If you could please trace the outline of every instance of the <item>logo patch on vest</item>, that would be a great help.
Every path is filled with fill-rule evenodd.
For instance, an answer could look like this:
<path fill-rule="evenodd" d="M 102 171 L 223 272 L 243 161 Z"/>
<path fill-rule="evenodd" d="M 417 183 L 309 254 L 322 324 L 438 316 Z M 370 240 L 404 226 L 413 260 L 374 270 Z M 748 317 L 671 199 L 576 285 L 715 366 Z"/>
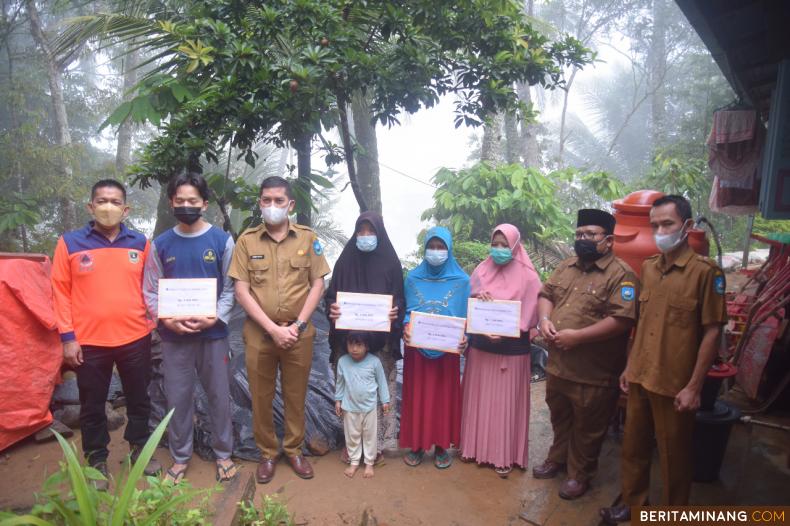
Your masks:
<path fill-rule="evenodd" d="M 89 253 L 83 253 L 80 257 L 79 267 L 81 272 L 87 272 L 93 270 L 94 261 L 92 257 Z"/>
<path fill-rule="evenodd" d="M 633 301 L 635 294 L 635 290 L 633 286 L 623 286 L 621 289 L 621 298 L 625 301 Z"/>
<path fill-rule="evenodd" d="M 214 263 L 216 260 L 216 253 L 212 250 L 214 249 L 206 249 L 203 254 L 203 258 L 204 262 L 209 263 Z"/>
<path fill-rule="evenodd" d="M 723 295 L 725 291 L 725 277 L 722 275 L 717 275 L 714 279 L 714 287 L 716 294 Z"/>
<path fill-rule="evenodd" d="M 130 250 L 128 253 L 129 262 L 135 264 L 139 262 L 139 252 L 135 250 Z"/>

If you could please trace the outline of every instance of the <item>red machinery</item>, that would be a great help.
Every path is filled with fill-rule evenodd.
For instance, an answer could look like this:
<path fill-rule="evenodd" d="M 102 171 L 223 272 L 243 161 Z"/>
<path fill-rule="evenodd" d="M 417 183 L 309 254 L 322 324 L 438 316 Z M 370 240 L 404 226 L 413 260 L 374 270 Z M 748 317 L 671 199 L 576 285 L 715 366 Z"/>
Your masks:
<path fill-rule="evenodd" d="M 731 353 L 729 361 L 738 366 L 737 382 L 751 399 L 758 399 L 758 391 L 764 370 L 776 340 L 782 332 L 786 309 L 790 300 L 790 244 L 778 242 L 758 235 L 752 235 L 753 239 L 771 245 L 769 257 L 759 270 L 750 272 L 750 279 L 736 292 L 728 295 L 728 349 Z M 767 398 L 761 407 L 752 412 L 761 412 L 768 408 L 790 382 L 790 371 Z"/>

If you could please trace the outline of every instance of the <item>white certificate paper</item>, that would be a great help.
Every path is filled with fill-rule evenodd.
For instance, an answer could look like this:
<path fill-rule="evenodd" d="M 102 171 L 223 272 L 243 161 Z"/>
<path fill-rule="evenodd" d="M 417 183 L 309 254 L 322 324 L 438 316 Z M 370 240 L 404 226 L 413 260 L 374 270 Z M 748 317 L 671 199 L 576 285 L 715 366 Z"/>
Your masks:
<path fill-rule="evenodd" d="M 521 333 L 520 329 L 521 311 L 521 302 L 500 300 L 484 301 L 474 298 L 469 298 L 468 302 L 467 323 L 467 332 L 473 334 L 483 334 L 510 337 L 519 337 Z"/>
<path fill-rule="evenodd" d="M 459 354 L 458 347 L 464 335 L 467 319 L 412 311 L 410 320 L 411 328 L 411 335 L 410 346 L 418 348 Z"/>
<path fill-rule="evenodd" d="M 187 316 L 216 317 L 217 293 L 217 287 L 216 278 L 174 279 L 159 279 L 158 294 L 158 318 L 169 318 Z"/>
<path fill-rule="evenodd" d="M 339 329 L 380 332 L 390 332 L 391 326 L 389 314 L 392 307 L 393 297 L 389 295 L 370 294 L 343 292 L 337 292 L 336 303 L 340 306 L 341 316 L 336 320 L 335 327 Z"/>

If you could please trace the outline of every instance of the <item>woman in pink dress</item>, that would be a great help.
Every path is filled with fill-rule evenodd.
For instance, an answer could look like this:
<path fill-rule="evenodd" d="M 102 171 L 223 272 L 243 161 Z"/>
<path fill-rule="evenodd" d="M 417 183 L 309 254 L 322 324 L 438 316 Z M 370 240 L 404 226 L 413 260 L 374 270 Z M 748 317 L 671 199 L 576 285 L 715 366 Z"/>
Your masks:
<path fill-rule="evenodd" d="M 490 256 L 475 269 L 471 277 L 471 296 L 485 301 L 496 300 L 521 301 L 520 337 L 507 337 L 471 335 L 463 379 L 463 388 L 460 455 L 463 460 L 492 465 L 500 476 L 507 477 L 514 465 L 526 470 L 528 463 L 528 433 L 530 409 L 530 347 L 529 330 L 536 325 L 536 305 L 541 283 L 537 273 L 520 241 L 520 233 L 514 225 L 503 224 L 496 227 L 492 235 Z"/>

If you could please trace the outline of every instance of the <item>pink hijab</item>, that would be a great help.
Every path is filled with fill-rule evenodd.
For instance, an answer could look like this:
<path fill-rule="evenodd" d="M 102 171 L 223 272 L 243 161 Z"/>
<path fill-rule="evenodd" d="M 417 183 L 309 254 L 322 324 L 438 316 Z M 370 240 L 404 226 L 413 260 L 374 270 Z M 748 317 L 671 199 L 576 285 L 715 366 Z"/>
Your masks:
<path fill-rule="evenodd" d="M 471 292 L 473 296 L 485 291 L 491 294 L 495 299 L 517 301 L 522 301 L 520 329 L 525 332 L 537 324 L 537 300 L 541 285 L 540 279 L 526 251 L 520 242 L 520 232 L 513 224 L 501 224 L 495 228 L 492 234 L 492 238 L 499 231 L 505 236 L 514 258 L 506 265 L 497 265 L 490 256 L 478 265 L 471 276 Z"/>

